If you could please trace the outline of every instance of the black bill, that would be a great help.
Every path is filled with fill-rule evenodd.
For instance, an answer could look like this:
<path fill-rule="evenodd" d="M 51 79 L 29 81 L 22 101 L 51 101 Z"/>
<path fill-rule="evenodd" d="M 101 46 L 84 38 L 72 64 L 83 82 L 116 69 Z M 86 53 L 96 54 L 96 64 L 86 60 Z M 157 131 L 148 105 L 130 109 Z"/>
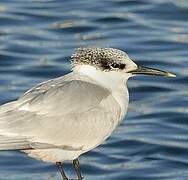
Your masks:
<path fill-rule="evenodd" d="M 172 73 L 165 71 L 164 71 L 157 69 L 146 67 L 138 66 L 138 68 L 129 72 L 129 73 L 136 74 L 138 74 L 150 75 L 159 76 L 172 77 L 176 77 L 176 75 Z"/>

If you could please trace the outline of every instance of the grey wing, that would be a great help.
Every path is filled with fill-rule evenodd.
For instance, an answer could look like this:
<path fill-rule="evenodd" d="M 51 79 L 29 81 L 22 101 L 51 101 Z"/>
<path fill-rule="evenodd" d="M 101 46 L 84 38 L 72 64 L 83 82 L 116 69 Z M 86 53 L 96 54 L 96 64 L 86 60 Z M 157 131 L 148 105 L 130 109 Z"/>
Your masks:
<path fill-rule="evenodd" d="M 73 147 L 75 144 L 75 148 L 79 146 L 80 141 L 84 141 L 84 136 L 91 135 L 91 132 L 87 130 L 92 128 L 90 124 L 96 125 L 101 117 L 108 118 L 108 113 L 105 107 L 104 102 L 108 103 L 109 99 L 113 100 L 115 109 L 116 104 L 108 90 L 95 84 L 78 80 L 66 80 L 60 79 L 56 81 L 49 81 L 39 85 L 29 91 L 22 97 L 16 101 L 2 106 L 0 109 L 0 150 L 9 149 L 19 149 L 42 148 L 51 148 L 59 146 Z M 75 141 L 75 137 L 79 134 L 80 136 L 80 140 Z M 94 122 L 92 124 L 88 121 Z"/>

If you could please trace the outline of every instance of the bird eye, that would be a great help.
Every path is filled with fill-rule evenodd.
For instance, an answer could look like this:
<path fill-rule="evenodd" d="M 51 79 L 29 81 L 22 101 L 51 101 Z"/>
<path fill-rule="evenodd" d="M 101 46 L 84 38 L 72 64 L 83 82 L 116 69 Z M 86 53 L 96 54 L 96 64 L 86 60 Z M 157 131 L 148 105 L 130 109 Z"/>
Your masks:
<path fill-rule="evenodd" d="M 123 69 L 127 66 L 124 64 L 120 64 L 119 68 L 122 69 Z"/>
<path fill-rule="evenodd" d="M 119 68 L 119 64 L 114 63 L 110 65 L 111 67 L 112 68 L 117 69 L 115 68 Z"/>
<path fill-rule="evenodd" d="M 116 69 L 124 69 L 125 68 L 125 64 L 121 64 L 113 63 L 112 65 L 111 63 L 111 68 Z"/>

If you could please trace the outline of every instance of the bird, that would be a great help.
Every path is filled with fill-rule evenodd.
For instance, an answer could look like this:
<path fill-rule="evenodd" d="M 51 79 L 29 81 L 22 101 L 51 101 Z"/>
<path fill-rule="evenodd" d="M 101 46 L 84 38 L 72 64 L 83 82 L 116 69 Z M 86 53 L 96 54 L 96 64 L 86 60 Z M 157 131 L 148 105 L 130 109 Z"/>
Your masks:
<path fill-rule="evenodd" d="M 52 79 L 46 81 L 39 84 L 27 91 L 20 97 L 16 100 L 7 103 L 0 106 L 0 150 L 18 150 L 35 159 L 51 163 L 57 166 L 63 180 L 69 180 L 64 170 L 64 162 L 68 161 L 72 162 L 78 179 L 79 180 L 83 179 L 80 168 L 79 157 L 83 154 L 95 148 L 104 142 L 112 133 L 125 117 L 129 102 L 129 94 L 127 86 L 127 80 L 136 75 L 148 75 L 170 77 L 175 77 L 175 74 L 157 69 L 142 66 L 137 64 L 129 57 L 127 53 L 119 49 L 112 48 L 92 47 L 82 47 L 77 49 L 70 59 L 71 63 L 71 70 L 68 74 Z"/>

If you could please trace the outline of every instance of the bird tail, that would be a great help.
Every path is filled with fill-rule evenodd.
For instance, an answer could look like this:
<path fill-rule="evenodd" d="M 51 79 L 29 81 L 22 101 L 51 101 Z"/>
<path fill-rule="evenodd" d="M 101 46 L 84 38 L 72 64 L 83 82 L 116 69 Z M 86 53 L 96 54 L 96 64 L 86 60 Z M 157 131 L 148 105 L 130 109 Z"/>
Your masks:
<path fill-rule="evenodd" d="M 28 144 L 29 144 L 27 139 L 24 137 L 19 137 L 15 134 L 11 134 L 9 131 L 8 124 L 8 118 L 7 120 L 6 115 L 14 109 L 16 105 L 15 106 L 15 102 L 11 102 L 0 106 L 0 150 L 16 150 L 25 149 L 29 147 Z"/>
<path fill-rule="evenodd" d="M 31 149 L 30 144 L 30 143 L 26 138 L 22 137 L 16 137 L 15 135 L 15 137 L 0 135 L 0 150 L 20 150 Z"/>

